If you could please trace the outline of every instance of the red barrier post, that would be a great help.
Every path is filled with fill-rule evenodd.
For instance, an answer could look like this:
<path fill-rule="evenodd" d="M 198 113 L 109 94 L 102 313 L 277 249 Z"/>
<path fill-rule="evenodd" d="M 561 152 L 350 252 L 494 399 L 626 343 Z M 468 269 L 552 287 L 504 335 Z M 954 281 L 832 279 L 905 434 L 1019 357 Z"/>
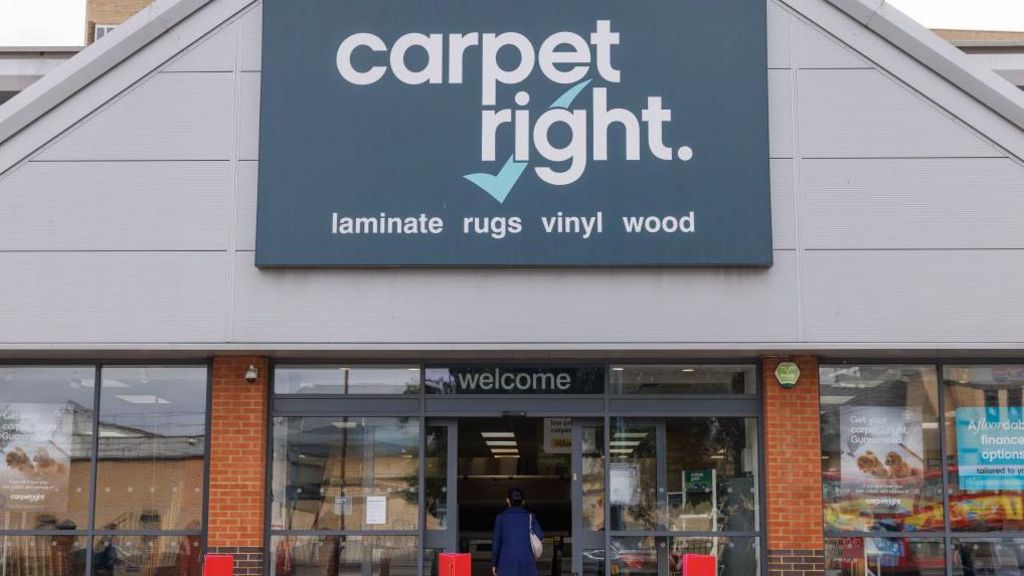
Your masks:
<path fill-rule="evenodd" d="M 439 576 L 470 576 L 471 572 L 471 555 L 463 553 L 443 553 L 439 555 Z"/>
<path fill-rule="evenodd" d="M 716 557 L 708 555 L 687 554 L 683 556 L 682 569 L 682 576 L 717 576 L 716 563 Z"/>
<path fill-rule="evenodd" d="M 203 566 L 203 576 L 233 576 L 234 566 L 234 558 L 232 555 L 218 554 L 206 554 Z"/>

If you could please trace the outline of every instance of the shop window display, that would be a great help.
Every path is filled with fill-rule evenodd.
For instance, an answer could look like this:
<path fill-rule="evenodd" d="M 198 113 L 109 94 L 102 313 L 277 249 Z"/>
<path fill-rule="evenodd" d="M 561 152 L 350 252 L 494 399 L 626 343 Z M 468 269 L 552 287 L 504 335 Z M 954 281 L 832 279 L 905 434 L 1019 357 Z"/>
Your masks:
<path fill-rule="evenodd" d="M 284 530 L 314 530 L 337 531 L 366 530 L 418 530 L 418 500 L 420 423 L 416 418 L 352 417 L 280 417 L 274 419 L 273 496 L 272 528 Z"/>
<path fill-rule="evenodd" d="M 829 576 L 901 576 L 913 574 L 919 576 L 940 576 L 945 574 L 946 563 L 944 546 L 941 538 L 923 539 L 855 537 L 826 538 L 825 543 L 826 560 L 825 573 Z"/>
<path fill-rule="evenodd" d="M 999 364 L 949 364 L 941 366 L 822 366 L 821 371 L 821 409 L 824 516 L 826 531 L 826 574 L 833 576 L 857 576 L 911 573 L 962 576 L 1024 576 L 1024 366 Z M 903 458 L 910 468 L 890 457 L 890 452 L 925 455 L 918 471 L 914 460 Z M 892 537 L 893 532 L 902 532 L 907 538 Z M 941 387 L 936 382 L 936 375 L 941 374 Z"/>
<path fill-rule="evenodd" d="M 943 529 L 942 473 L 938 426 L 938 388 L 935 368 L 925 366 L 869 366 L 822 367 L 821 372 L 821 426 L 824 522 L 827 531 L 888 532 L 917 532 Z"/>
<path fill-rule="evenodd" d="M 5 432 L 0 440 L 0 569 L 4 574 L 72 576 L 134 573 L 199 575 L 206 458 L 207 366 L 48 366 L 0 366 L 0 427 Z"/>
<path fill-rule="evenodd" d="M 989 365 L 985 366 L 946 366 L 943 370 L 947 416 L 944 427 L 948 449 L 951 530 L 961 532 L 1005 532 L 1024 531 L 1024 366 Z"/>

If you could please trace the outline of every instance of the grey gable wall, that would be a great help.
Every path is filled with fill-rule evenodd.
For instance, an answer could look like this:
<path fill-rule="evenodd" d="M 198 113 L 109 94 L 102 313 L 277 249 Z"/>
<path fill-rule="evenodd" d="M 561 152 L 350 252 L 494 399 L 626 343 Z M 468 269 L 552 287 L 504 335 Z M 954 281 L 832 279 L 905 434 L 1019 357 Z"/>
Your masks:
<path fill-rule="evenodd" d="M 769 270 L 333 270 L 259 271 L 253 265 L 258 144 L 260 8 L 255 4 L 0 177 L 0 348 L 348 347 L 357 349 L 436 348 L 780 349 L 795 348 L 1015 348 L 1024 339 L 1024 183 L 1024 166 L 932 101 L 937 95 L 918 93 L 782 3 L 769 2 L 769 77 L 775 266 Z M 832 8 L 824 25 L 862 50 L 915 70 L 908 58 Z M 929 71 L 917 65 L 914 74 L 935 83 Z M 971 100 L 971 115 L 992 114 Z M 948 85 L 945 100 L 963 99 Z"/>

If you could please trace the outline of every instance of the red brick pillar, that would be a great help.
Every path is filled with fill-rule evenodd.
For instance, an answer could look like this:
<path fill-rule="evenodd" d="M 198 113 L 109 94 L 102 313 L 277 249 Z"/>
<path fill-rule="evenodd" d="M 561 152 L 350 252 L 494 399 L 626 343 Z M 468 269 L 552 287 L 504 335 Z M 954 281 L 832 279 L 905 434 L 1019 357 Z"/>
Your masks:
<path fill-rule="evenodd" d="M 767 505 L 768 561 L 770 576 L 822 576 L 824 567 L 818 361 L 816 357 L 795 357 L 791 358 L 767 358 L 763 359 L 765 416 L 765 444 Z M 791 389 L 782 388 L 776 376 L 776 369 L 780 362 L 794 361 L 800 369 L 799 381 Z"/>
<path fill-rule="evenodd" d="M 258 575 L 263 573 L 263 537 L 265 504 L 266 438 L 268 422 L 268 361 L 260 357 L 218 357 L 213 360 L 212 404 L 211 409 L 211 440 L 207 553 L 212 554 L 230 554 L 235 557 L 235 575 Z M 250 383 L 244 377 L 250 364 L 258 369 L 258 378 Z"/>

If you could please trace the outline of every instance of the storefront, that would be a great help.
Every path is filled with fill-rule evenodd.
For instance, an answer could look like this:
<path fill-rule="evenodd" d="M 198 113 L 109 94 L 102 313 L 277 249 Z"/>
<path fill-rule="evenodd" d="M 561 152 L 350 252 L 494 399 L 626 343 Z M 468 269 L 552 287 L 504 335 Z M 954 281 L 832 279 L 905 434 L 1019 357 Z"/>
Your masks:
<path fill-rule="evenodd" d="M 229 555 L 239 576 L 435 575 L 439 551 L 470 553 L 475 574 L 490 573 L 492 523 L 510 487 L 520 487 L 546 533 L 539 574 L 554 576 L 678 575 L 684 554 L 713 555 L 721 576 L 961 576 L 1024 574 L 1024 270 L 1024 93 L 982 69 L 886 5 L 866 0 L 742 0 L 560 3 L 538 1 L 405 3 L 251 0 L 160 0 L 0 109 L 0 576 L 193 575 L 207 554 Z"/>
<path fill-rule="evenodd" d="M 505 493 L 515 486 L 523 490 L 550 543 L 537 565 L 544 574 L 603 574 L 609 561 L 615 573 L 677 573 L 683 553 L 716 554 L 727 573 L 755 573 L 762 553 L 758 383 L 755 365 L 628 365 L 470 366 L 452 367 L 276 366 L 274 380 L 269 551 L 276 573 L 437 573 L 436 553 L 457 550 L 473 553 L 474 574 L 489 574 L 493 519 L 505 506 Z"/>

